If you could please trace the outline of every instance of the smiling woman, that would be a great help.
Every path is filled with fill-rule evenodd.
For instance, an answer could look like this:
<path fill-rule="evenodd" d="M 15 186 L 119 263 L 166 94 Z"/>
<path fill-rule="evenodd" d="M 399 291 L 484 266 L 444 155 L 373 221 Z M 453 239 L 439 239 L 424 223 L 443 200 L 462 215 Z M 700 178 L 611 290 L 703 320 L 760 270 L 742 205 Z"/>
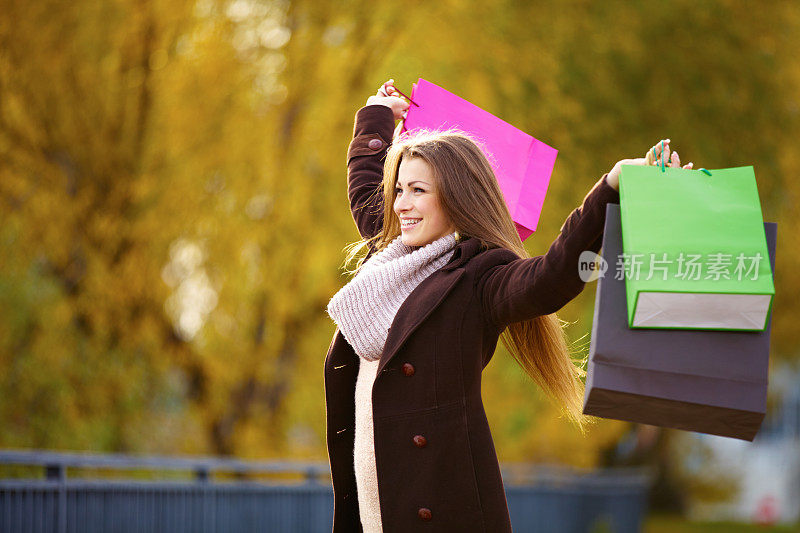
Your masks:
<path fill-rule="evenodd" d="M 481 395 L 481 376 L 501 339 L 521 367 L 582 429 L 590 420 L 581 413 L 583 400 L 582 369 L 572 361 L 557 312 L 585 287 L 578 268 L 581 252 L 600 250 L 607 203 L 620 201 L 616 188 L 619 165 L 599 180 L 567 219 L 545 256 L 530 257 L 523 246 L 491 166 L 480 146 L 470 137 L 455 130 L 397 134 L 394 121 L 402 119 L 409 106 L 388 82 L 357 112 L 353 138 L 348 150 L 348 194 L 351 212 L 362 239 L 349 250 L 347 264 L 363 250 L 355 276 L 331 298 L 327 310 L 337 327 L 325 360 L 327 440 L 334 492 L 334 532 L 406 532 L 429 526 L 438 531 L 510 532 L 511 526 L 500 469 Z M 653 164 L 642 157 L 631 164 Z"/>

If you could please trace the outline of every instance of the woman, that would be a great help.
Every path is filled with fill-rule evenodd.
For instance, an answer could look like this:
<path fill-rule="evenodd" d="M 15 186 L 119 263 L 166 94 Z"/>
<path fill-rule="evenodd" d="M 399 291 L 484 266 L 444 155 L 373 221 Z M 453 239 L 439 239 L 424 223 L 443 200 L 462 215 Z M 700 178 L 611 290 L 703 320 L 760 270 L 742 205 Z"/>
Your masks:
<path fill-rule="evenodd" d="M 446 131 L 393 138 L 394 121 L 403 118 L 409 106 L 388 80 L 356 115 L 354 137 L 348 149 L 348 193 L 352 214 L 363 240 L 349 254 L 348 261 L 367 247 L 356 276 L 332 298 L 327 310 L 337 326 L 325 362 L 327 440 L 334 490 L 334 532 L 357 531 L 406 532 L 424 528 L 439 531 L 511 531 L 511 526 L 499 467 L 481 397 L 481 375 L 500 337 L 523 369 L 583 428 L 581 369 L 572 363 L 556 312 L 582 291 L 577 259 L 583 250 L 600 251 L 606 203 L 619 201 L 618 182 L 621 164 L 656 164 L 663 156 L 673 166 L 681 165 L 677 153 L 670 154 L 668 140 L 655 146 L 644 158 L 620 161 L 594 185 L 579 207 L 570 214 L 546 255 L 528 258 L 488 161 L 478 146 L 466 136 Z"/>

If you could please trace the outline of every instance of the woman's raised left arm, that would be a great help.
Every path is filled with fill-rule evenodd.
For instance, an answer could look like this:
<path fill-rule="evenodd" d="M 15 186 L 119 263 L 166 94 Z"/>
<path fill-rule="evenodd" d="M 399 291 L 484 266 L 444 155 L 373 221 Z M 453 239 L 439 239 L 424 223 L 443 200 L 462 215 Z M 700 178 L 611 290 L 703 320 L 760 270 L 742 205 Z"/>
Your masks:
<path fill-rule="evenodd" d="M 599 252 L 605 220 L 606 203 L 619 203 L 619 193 L 608 184 L 606 174 L 594 186 L 584 199 L 581 206 L 572 211 L 563 224 L 560 233 L 544 255 L 528 258 L 518 258 L 514 252 L 503 248 L 493 249 L 483 254 L 480 260 L 496 264 L 479 273 L 476 289 L 483 306 L 485 316 L 493 324 L 502 330 L 509 324 L 556 312 L 581 292 L 585 284 L 579 276 L 579 257 L 584 250 Z"/>

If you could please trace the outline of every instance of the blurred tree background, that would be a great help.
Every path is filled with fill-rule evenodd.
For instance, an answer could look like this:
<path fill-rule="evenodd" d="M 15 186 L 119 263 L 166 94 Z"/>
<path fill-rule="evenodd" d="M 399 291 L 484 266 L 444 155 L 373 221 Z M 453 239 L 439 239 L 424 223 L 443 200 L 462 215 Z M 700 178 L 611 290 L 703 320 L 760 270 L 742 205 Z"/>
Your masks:
<path fill-rule="evenodd" d="M 800 8 L 789 2 L 679 1 L 439 2 L 143 0 L 0 1 L 0 446 L 154 453 L 201 453 L 255 457 L 325 458 L 323 361 L 334 327 L 324 310 L 329 299 L 347 280 L 340 269 L 345 245 L 358 237 L 347 207 L 345 161 L 355 111 L 390 76 L 405 93 L 419 76 L 434 81 L 560 150 L 539 229 L 526 243 L 531 254 L 544 253 L 566 217 L 600 176 L 621 158 L 638 156 L 659 139 L 670 137 L 683 161 L 708 168 L 755 165 L 765 220 L 779 222 L 772 359 L 799 359 L 795 321 L 800 313 L 800 251 L 789 245 L 800 224 L 795 215 L 800 186 L 793 176 L 800 154 L 792 145 L 800 132 L 800 31 Z M 484 374 L 484 399 L 501 461 L 556 461 L 585 466 L 596 465 L 629 425 L 602 420 L 584 437 L 558 415 L 501 347 Z M 593 283 L 561 312 L 573 339 L 587 351 L 595 292 Z"/>

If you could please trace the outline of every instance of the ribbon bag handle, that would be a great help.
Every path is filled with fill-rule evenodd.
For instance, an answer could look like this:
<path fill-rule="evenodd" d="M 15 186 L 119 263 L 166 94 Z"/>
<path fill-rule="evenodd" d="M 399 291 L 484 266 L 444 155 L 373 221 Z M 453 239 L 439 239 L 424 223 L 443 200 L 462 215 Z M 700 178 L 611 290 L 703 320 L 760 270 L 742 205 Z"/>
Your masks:
<path fill-rule="evenodd" d="M 661 168 L 662 172 L 665 172 L 665 158 L 663 157 L 664 149 L 664 143 L 662 139 L 661 143 L 661 147 L 662 159 Z M 709 176 L 713 175 L 710 171 L 704 168 L 695 169 L 704 173 Z M 652 149 L 654 157 L 654 161 L 657 161 L 658 158 L 654 146 Z"/>
<path fill-rule="evenodd" d="M 389 85 L 393 88 L 404 97 L 413 105 L 417 107 L 421 106 L 418 104 L 408 96 L 401 91 L 394 85 Z M 399 126 L 400 129 L 399 134 L 405 133 L 408 130 L 405 126 L 405 119 L 403 119 Z M 398 132 L 396 130 L 395 135 L 398 135 Z"/>

